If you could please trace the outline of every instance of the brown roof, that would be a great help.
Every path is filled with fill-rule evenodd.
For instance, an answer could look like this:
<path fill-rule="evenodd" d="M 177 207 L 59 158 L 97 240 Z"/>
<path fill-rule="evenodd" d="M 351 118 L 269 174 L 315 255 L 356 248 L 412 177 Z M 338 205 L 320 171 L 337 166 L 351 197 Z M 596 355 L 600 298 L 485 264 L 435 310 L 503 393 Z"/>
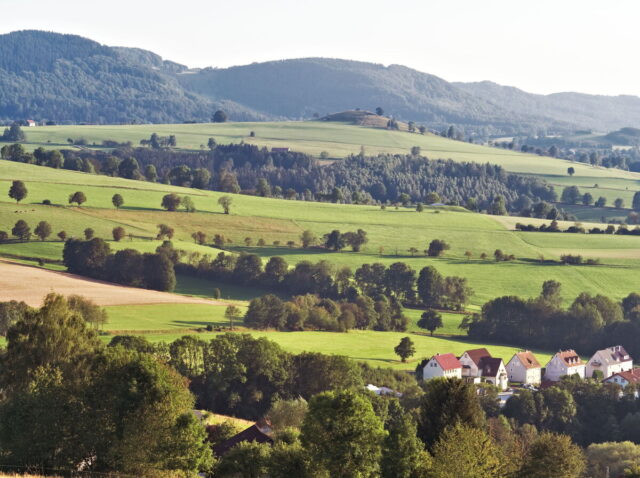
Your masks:
<path fill-rule="evenodd" d="M 502 363 L 502 359 L 500 358 L 487 357 L 483 357 L 481 361 L 480 369 L 481 369 L 483 377 L 496 377 L 499 371 L 500 366 Z"/>
<path fill-rule="evenodd" d="M 570 349 L 565 351 L 560 351 L 556 354 L 564 361 L 566 365 L 573 367 L 573 366 L 584 365 L 580 357 L 573 349 Z"/>
<path fill-rule="evenodd" d="M 478 367 L 480 367 L 481 360 L 486 357 L 491 357 L 491 355 L 487 349 L 485 348 L 481 348 L 477 349 L 469 350 L 465 352 Z"/>
<path fill-rule="evenodd" d="M 454 354 L 450 353 L 445 354 L 437 354 L 431 358 L 435 359 L 440 366 L 444 370 L 450 370 L 460 368 L 462 368 L 462 365 Z"/>
<path fill-rule="evenodd" d="M 529 369 L 536 368 L 541 368 L 541 366 L 534 355 L 531 351 L 526 350 L 526 351 L 519 352 L 514 355 L 518 358 L 525 368 Z"/>
<path fill-rule="evenodd" d="M 214 454 L 220 457 L 225 454 L 236 445 L 242 442 L 252 442 L 273 444 L 273 439 L 264 433 L 255 424 L 236 435 L 221 443 L 213 447 Z"/>
<path fill-rule="evenodd" d="M 640 383 L 640 368 L 636 368 L 629 371 L 625 371 L 616 373 L 612 375 L 612 377 L 617 375 L 625 379 L 627 382 L 632 383 Z"/>

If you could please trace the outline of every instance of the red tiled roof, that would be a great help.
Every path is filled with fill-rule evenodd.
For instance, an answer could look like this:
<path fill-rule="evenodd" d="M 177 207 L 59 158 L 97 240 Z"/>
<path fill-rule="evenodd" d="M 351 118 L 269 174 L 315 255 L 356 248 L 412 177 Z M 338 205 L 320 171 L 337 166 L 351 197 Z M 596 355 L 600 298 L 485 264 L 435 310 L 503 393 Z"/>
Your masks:
<path fill-rule="evenodd" d="M 444 354 L 438 354 L 432 357 L 433 360 L 434 358 L 443 370 L 451 370 L 453 369 L 462 368 L 462 365 L 454 354 L 450 353 Z"/>
<path fill-rule="evenodd" d="M 465 352 L 476 365 L 476 366 L 480 367 L 480 363 L 483 358 L 487 357 L 491 357 L 491 355 L 487 349 L 485 348 L 481 348 L 477 349 L 469 350 Z"/>
<path fill-rule="evenodd" d="M 617 375 L 625 379 L 627 382 L 632 383 L 640 383 L 640 368 L 636 368 L 629 371 L 625 371 L 616 373 L 609 377 L 607 378 L 610 378 Z"/>
<path fill-rule="evenodd" d="M 527 350 L 526 351 L 519 352 L 514 355 L 518 358 L 525 368 L 531 369 L 534 368 L 540 368 L 541 366 L 532 352 Z"/>
<path fill-rule="evenodd" d="M 573 349 L 570 349 L 565 351 L 560 351 L 556 354 L 564 361 L 566 365 L 573 367 L 573 366 L 584 365 L 580 357 Z"/>

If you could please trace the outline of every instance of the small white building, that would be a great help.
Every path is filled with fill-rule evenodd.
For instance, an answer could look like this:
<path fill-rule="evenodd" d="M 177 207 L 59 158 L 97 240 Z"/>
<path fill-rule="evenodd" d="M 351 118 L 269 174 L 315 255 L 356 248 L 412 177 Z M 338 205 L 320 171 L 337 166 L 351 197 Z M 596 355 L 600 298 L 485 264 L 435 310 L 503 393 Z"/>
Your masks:
<path fill-rule="evenodd" d="M 607 378 L 619 372 L 629 371 L 633 369 L 633 360 L 624 348 L 620 345 L 616 345 L 605 349 L 596 351 L 587 363 L 586 370 L 586 378 L 595 378 L 593 374 L 599 371 L 602 373 L 601 378 Z"/>
<path fill-rule="evenodd" d="M 525 350 L 515 354 L 507 364 L 506 366 L 509 382 L 518 382 L 524 384 L 536 385 L 541 383 L 541 366 L 534 355 L 531 351 Z"/>
<path fill-rule="evenodd" d="M 569 350 L 557 352 L 547 364 L 545 371 L 544 380 L 553 382 L 558 381 L 564 376 L 578 375 L 581 378 L 585 378 L 586 365 L 574 350 L 570 349 Z"/>
<path fill-rule="evenodd" d="M 456 356 L 450 352 L 446 354 L 437 354 L 432 357 L 423 368 L 423 379 L 427 380 L 438 377 L 457 378 L 462 378 L 462 365 Z"/>
<path fill-rule="evenodd" d="M 33 120 L 26 120 L 27 126 L 30 127 L 34 127 L 36 126 L 36 122 Z"/>
<path fill-rule="evenodd" d="M 604 383 L 612 383 L 620 385 L 624 389 L 627 385 L 632 384 L 640 384 L 640 368 L 637 368 L 627 371 L 618 372 L 603 380 Z"/>
<path fill-rule="evenodd" d="M 492 384 L 504 391 L 508 388 L 508 377 L 506 368 L 502 359 L 500 358 L 486 357 L 481 360 L 481 376 L 484 381 Z"/>

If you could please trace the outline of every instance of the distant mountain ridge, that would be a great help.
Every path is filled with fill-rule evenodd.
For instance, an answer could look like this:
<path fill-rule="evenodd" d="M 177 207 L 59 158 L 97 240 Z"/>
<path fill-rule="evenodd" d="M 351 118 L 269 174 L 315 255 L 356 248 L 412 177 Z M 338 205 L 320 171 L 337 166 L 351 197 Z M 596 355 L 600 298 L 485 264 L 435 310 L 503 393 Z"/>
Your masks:
<path fill-rule="evenodd" d="M 275 61 L 220 69 L 212 68 L 193 70 L 146 50 L 122 47 L 109 47 L 79 36 L 37 31 L 19 31 L 0 36 L 0 120 L 28 119 L 92 123 L 209 121 L 215 109 L 224 108 L 232 120 L 304 119 L 357 108 L 373 110 L 379 105 L 389 115 L 405 121 L 411 120 L 432 128 L 443 128 L 452 124 L 483 134 L 533 133 L 540 129 L 555 131 L 571 131 L 577 129 L 615 130 L 627 126 L 640 127 L 640 98 L 627 96 L 612 97 L 571 93 L 537 95 L 489 82 L 467 83 L 450 83 L 438 77 L 398 65 L 384 65 L 339 59 L 309 58 Z"/>

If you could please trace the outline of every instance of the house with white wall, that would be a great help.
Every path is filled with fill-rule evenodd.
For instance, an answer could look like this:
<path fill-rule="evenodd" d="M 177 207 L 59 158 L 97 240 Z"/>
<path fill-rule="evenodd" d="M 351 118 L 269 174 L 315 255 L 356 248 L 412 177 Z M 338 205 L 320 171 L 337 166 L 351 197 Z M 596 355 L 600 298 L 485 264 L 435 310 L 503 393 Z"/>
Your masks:
<path fill-rule="evenodd" d="M 423 369 L 423 379 L 427 380 L 438 377 L 455 378 L 462 378 L 462 365 L 456 356 L 450 352 L 446 354 L 436 354 L 427 362 Z"/>
<path fill-rule="evenodd" d="M 586 368 L 586 378 L 595 378 L 594 374 L 599 375 L 598 372 L 602 374 L 600 378 L 603 379 L 610 377 L 615 374 L 621 372 L 633 370 L 633 360 L 622 345 L 617 345 L 596 351 L 594 355 L 588 360 Z"/>
<path fill-rule="evenodd" d="M 582 361 L 580 357 L 573 349 L 557 352 L 546 365 L 544 377 L 544 381 L 559 381 L 564 376 L 578 375 L 581 378 L 585 378 L 586 368 L 586 364 Z"/>
<path fill-rule="evenodd" d="M 507 374 L 509 382 L 516 382 L 526 384 L 536 385 L 541 383 L 541 373 L 542 369 L 540 364 L 537 359 L 531 351 L 525 350 L 526 351 L 517 352 L 506 365 Z"/>
<path fill-rule="evenodd" d="M 459 360 L 462 365 L 462 377 L 477 383 L 484 380 L 497 386 L 503 390 L 507 389 L 508 379 L 506 369 L 502 359 L 492 357 L 486 348 L 467 350 L 463 353 Z"/>

